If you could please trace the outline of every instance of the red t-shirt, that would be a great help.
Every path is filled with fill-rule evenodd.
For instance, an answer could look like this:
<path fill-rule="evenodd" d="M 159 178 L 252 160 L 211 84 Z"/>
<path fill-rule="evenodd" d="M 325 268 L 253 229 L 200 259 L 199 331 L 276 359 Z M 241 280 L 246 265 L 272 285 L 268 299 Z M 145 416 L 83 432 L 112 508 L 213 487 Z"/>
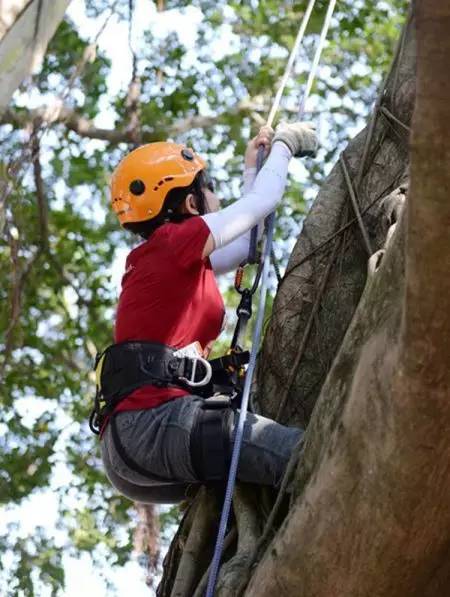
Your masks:
<path fill-rule="evenodd" d="M 198 340 L 204 350 L 220 333 L 224 314 L 224 306 L 209 259 L 202 259 L 202 252 L 210 232 L 205 222 L 199 217 L 193 217 L 180 223 L 167 223 L 158 228 L 149 239 L 130 252 L 126 261 L 126 270 L 123 278 L 115 325 L 115 342 L 141 340 L 159 342 L 175 348 L 180 348 Z M 186 390 L 179 388 L 160 388 L 148 385 L 136 390 L 119 404 L 116 411 L 152 408 L 172 399 L 186 395 Z"/>

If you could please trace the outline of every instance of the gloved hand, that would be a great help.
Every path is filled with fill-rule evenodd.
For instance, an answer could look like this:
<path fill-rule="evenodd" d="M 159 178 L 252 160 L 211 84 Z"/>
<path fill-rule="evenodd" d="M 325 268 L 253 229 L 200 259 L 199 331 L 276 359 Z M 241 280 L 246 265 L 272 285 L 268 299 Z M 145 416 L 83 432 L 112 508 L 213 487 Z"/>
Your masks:
<path fill-rule="evenodd" d="M 273 143 L 277 141 L 282 141 L 291 151 L 294 157 L 315 156 L 318 146 L 318 139 L 315 130 L 315 125 L 308 122 L 302 122 L 288 123 L 282 120 L 276 128 Z"/>

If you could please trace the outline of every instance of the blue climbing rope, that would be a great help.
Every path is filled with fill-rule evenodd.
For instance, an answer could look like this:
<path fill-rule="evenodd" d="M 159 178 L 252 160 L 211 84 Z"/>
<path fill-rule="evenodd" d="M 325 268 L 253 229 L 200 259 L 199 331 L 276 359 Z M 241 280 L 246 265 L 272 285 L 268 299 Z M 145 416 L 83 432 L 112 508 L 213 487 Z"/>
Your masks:
<path fill-rule="evenodd" d="M 231 507 L 241 447 L 243 438 L 244 426 L 247 414 L 251 385 L 256 365 L 256 360 L 261 338 L 268 284 L 275 219 L 275 214 L 271 213 L 265 220 L 265 238 L 262 259 L 261 287 L 256 322 L 252 339 L 252 348 L 245 380 L 238 422 L 235 431 L 235 437 L 229 473 L 216 543 L 211 563 L 206 592 L 206 597 L 213 597 L 223 549 L 223 545 Z M 302 21 L 281 82 L 267 121 L 267 126 L 272 126 L 284 89 L 293 67 L 296 56 L 316 0 L 310 0 Z M 336 2 L 336 0 L 330 0 L 319 40 L 313 60 L 312 67 L 300 102 L 299 113 L 299 120 L 303 117 L 306 102 L 312 87 Z M 256 240 L 257 230 L 254 231 L 249 257 L 256 252 Z M 264 148 L 260 146 L 258 154 L 258 162 L 261 167 Z"/>

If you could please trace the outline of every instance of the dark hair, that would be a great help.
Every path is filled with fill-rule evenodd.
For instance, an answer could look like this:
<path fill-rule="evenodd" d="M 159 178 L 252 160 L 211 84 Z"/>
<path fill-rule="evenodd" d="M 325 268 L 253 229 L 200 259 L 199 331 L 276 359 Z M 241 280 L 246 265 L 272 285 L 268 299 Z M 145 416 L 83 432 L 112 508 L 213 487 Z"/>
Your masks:
<path fill-rule="evenodd" d="M 197 199 L 198 210 L 201 216 L 205 213 L 205 198 L 203 190 L 206 186 L 212 190 L 212 184 L 203 170 L 198 172 L 193 181 L 189 186 L 175 188 L 168 192 L 161 211 L 156 217 L 145 221 L 124 224 L 124 228 L 146 239 L 160 226 L 167 222 L 180 222 L 193 216 L 192 215 L 181 213 L 179 208 L 190 193 L 194 194 Z"/>

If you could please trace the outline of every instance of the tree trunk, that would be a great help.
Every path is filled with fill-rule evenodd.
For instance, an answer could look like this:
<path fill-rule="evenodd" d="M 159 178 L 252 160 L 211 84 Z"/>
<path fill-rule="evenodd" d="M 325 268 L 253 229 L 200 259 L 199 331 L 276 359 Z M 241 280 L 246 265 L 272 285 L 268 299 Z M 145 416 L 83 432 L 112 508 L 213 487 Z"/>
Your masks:
<path fill-rule="evenodd" d="M 63 17 L 70 0 L 16 0 L 5 7 L 3 1 L 0 6 L 0 114 L 6 109 L 14 92 L 26 77 L 40 66 L 48 44 Z"/>
<path fill-rule="evenodd" d="M 380 267 L 370 279 L 338 355 L 323 388 L 309 428 L 305 454 L 313 453 L 313 463 L 300 462 L 297 479 L 298 498 L 283 526 L 254 575 L 246 595 L 273 595 L 282 588 L 285 594 L 312 597 L 338 595 L 412 596 L 441 596 L 450 594 L 450 511 L 447 504 L 450 491 L 450 377 L 448 350 L 450 339 L 449 300 L 450 239 L 449 160 L 450 84 L 448 79 L 450 7 L 444 8 L 438 0 L 417 2 L 417 96 L 411 150 L 411 188 L 407 213 L 389 246 Z M 318 434 L 322 445 L 317 445 Z"/>
<path fill-rule="evenodd" d="M 350 142 L 343 158 L 329 175 L 305 223 L 274 305 L 271 323 L 265 339 L 258 380 L 258 404 L 262 411 L 292 423 L 309 423 L 305 441 L 290 488 L 292 493 L 290 510 L 277 532 L 277 519 L 263 508 L 267 493 L 253 489 L 260 498 L 252 510 L 260 524 L 252 524 L 251 540 L 244 568 L 238 568 L 240 588 L 230 573 L 237 543 L 228 542 L 217 590 L 218 597 L 240 595 L 264 597 L 278 594 L 313 597 L 353 596 L 414 597 L 441 597 L 450 593 L 450 509 L 446 506 L 450 492 L 450 373 L 448 364 L 450 288 L 450 241 L 449 160 L 450 84 L 448 80 L 450 8 L 434 0 L 417 2 L 415 19 L 410 17 L 369 126 Z M 411 150 L 411 186 L 407 211 L 403 209 L 407 184 L 408 132 L 417 89 Z M 275 537 L 270 544 L 267 520 L 274 524 Z M 237 492 L 235 507 L 249 509 Z M 416 35 L 418 44 L 417 88 L 415 82 Z M 264 551 L 256 569 L 250 567 L 260 551 Z M 192 586 L 184 592 L 178 584 L 177 595 L 191 595 Z M 164 595 L 171 595 L 167 574 Z M 243 527 L 235 516 L 238 537 Z M 257 544 L 265 524 L 264 539 Z"/>
<path fill-rule="evenodd" d="M 265 414 L 291 424 L 307 425 L 318 396 L 358 304 L 366 281 L 367 259 L 383 246 L 389 224 L 391 206 L 407 178 L 408 148 L 408 130 L 414 105 L 415 59 L 414 26 L 411 20 L 404 29 L 391 70 L 381 90 L 369 124 L 347 145 L 342 157 L 325 181 L 306 219 L 289 261 L 286 274 L 279 288 L 264 342 L 258 375 L 258 404 Z M 357 222 L 346 176 L 351 180 L 368 239 L 366 243 Z M 393 192 L 390 201 L 380 201 Z M 337 232 L 348 225 L 343 233 Z"/>

